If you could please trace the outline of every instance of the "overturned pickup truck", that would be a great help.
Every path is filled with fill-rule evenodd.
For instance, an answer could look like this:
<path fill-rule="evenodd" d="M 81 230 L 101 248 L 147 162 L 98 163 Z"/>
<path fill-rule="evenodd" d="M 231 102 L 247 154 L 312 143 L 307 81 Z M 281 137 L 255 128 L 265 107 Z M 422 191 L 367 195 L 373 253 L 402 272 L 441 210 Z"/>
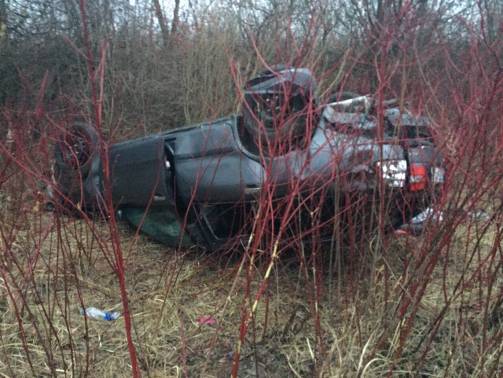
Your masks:
<path fill-rule="evenodd" d="M 222 248 L 249 236 L 261 201 L 269 201 L 273 207 L 287 197 L 295 196 L 298 204 L 300 222 L 312 228 L 312 213 L 318 211 L 319 237 L 329 239 L 333 236 L 333 220 L 357 212 L 369 214 L 373 205 L 385 201 L 381 207 L 386 213 L 386 227 L 393 230 L 430 205 L 441 189 L 445 173 L 440 155 L 435 147 L 428 118 L 414 116 L 391 100 L 378 104 L 372 97 L 346 93 L 338 93 L 332 102 L 321 106 L 315 97 L 316 83 L 310 71 L 304 68 L 281 68 L 265 71 L 245 85 L 241 114 L 193 126 L 169 130 L 165 132 L 108 146 L 107 160 L 101 157 L 97 134 L 91 125 L 77 124 L 62 137 L 55 147 L 55 174 L 58 203 L 91 211 L 102 209 L 104 201 L 104 160 L 108 163 L 112 199 L 118 215 L 159 241 L 175 246 L 199 245 L 211 249 Z"/>

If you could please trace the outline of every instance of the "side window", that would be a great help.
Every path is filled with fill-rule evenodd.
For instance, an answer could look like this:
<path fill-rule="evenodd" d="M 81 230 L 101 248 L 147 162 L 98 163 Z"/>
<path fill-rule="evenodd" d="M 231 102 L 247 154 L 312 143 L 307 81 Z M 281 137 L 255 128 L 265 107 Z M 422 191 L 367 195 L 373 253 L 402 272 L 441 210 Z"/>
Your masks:
<path fill-rule="evenodd" d="M 409 139 L 417 139 L 432 140 L 432 137 L 429 128 L 426 126 L 407 126 L 405 127 L 406 131 L 406 137 Z"/>

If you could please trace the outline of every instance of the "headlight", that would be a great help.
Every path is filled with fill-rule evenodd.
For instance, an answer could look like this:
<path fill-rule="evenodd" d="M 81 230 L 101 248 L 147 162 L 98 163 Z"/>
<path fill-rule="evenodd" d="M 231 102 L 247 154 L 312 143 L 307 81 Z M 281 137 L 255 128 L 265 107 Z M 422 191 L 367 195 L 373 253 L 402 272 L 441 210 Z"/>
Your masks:
<path fill-rule="evenodd" d="M 407 168 L 407 164 L 406 160 L 386 160 L 388 161 L 377 162 L 377 170 L 380 174 L 385 183 L 389 186 L 395 188 L 400 188 L 404 187 L 406 182 Z"/>

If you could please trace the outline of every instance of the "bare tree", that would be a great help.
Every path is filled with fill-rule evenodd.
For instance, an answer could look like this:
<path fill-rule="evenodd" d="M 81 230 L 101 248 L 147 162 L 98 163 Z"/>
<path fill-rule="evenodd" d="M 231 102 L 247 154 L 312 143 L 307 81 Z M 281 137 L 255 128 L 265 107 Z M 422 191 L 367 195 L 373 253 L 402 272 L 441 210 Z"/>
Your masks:
<path fill-rule="evenodd" d="M 2 44 L 7 38 L 8 37 L 7 32 L 7 4 L 5 0 L 0 0 L 0 44 Z"/>
<path fill-rule="evenodd" d="M 172 23 L 171 24 L 171 30 L 169 29 L 167 20 L 164 13 L 159 0 L 152 0 L 155 11 L 156 16 L 161 32 L 164 46 L 167 47 L 170 45 L 172 38 L 177 32 L 179 24 L 180 0 L 175 0 Z"/>

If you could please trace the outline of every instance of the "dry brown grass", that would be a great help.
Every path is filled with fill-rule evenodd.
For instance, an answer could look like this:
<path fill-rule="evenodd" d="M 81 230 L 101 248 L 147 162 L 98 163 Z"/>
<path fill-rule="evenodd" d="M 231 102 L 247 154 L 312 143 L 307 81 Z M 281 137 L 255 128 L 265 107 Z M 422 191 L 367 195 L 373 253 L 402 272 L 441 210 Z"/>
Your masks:
<path fill-rule="evenodd" d="M 456 241 L 457 249 L 438 264 L 418 309 L 410 336 L 405 341 L 402 353 L 396 356 L 400 333 L 407 324 L 398 315 L 397 306 L 401 296 L 406 295 L 403 283 L 409 273 L 404 262 L 413 257 L 422 242 L 421 238 L 403 238 L 391 240 L 386 255 L 377 257 L 374 284 L 364 278 L 356 283 L 354 273 L 344 270 L 340 294 L 329 299 L 327 286 L 320 307 L 323 351 L 316 350 L 316 335 L 310 302 L 311 283 L 305 281 L 293 256 L 283 256 L 275 270 L 273 280 L 255 315 L 241 358 L 240 376 L 297 377 L 311 376 L 315 371 L 322 376 L 381 376 L 389 372 L 401 376 L 486 376 L 491 372 L 498 372 L 502 345 L 494 345 L 482 350 L 483 309 L 480 302 L 480 290 L 484 290 L 483 284 L 467 276 L 463 279 L 464 289 L 450 304 L 422 364 L 417 365 L 422 351 L 421 341 L 428 336 L 433 321 L 445 305 L 445 291 L 450 292 L 463 274 L 480 265 L 480 260 L 467 262 L 464 253 L 473 235 L 460 227 Z M 44 345 L 52 351 L 55 371 L 61 376 L 84 375 L 87 358 L 89 365 L 88 376 L 105 377 L 128 376 L 131 370 L 122 318 L 114 322 L 84 319 L 79 312 L 79 294 L 87 306 L 121 311 L 121 305 L 117 278 L 97 244 L 89 226 L 84 221 L 63 217 L 62 243 L 57 245 L 58 233 L 55 225 L 45 239 L 30 282 L 17 273 L 0 280 L 0 371 L 3 376 L 16 377 L 33 376 L 22 342 L 21 327 L 24 331 L 33 368 L 41 376 L 52 375 Z M 188 376 L 215 377 L 229 376 L 233 351 L 239 334 L 245 278 L 237 275 L 240 256 L 210 254 L 197 250 L 177 252 L 142 237 L 135 238 L 130 229 L 124 227 L 121 234 L 126 261 L 126 274 L 134 328 L 134 335 L 141 368 L 145 376 L 155 377 Z M 10 249 L 20 255 L 26 253 L 27 258 L 19 261 L 28 262 L 38 239 L 29 236 L 55 221 L 52 215 L 33 212 Z M 492 244 L 492 234 L 488 231 L 479 247 L 479 259 L 484 259 Z M 27 281 L 22 289 L 26 303 L 15 293 L 13 301 L 6 296 L 6 289 Z M 198 317 L 211 314 L 216 320 L 216 325 L 199 325 Z M 107 240 L 106 225 L 99 223 L 96 229 L 102 240 Z M 501 324 L 486 331 L 488 341 L 501 331 Z M 15 306 L 22 311 L 22 328 L 15 318 Z M 255 286 L 261 279 L 261 266 L 257 266 Z M 490 303 L 495 303 L 500 292 L 494 289 Z M 495 288 L 503 287 L 501 274 Z M 4 268 L 8 262 L 4 254 Z"/>

